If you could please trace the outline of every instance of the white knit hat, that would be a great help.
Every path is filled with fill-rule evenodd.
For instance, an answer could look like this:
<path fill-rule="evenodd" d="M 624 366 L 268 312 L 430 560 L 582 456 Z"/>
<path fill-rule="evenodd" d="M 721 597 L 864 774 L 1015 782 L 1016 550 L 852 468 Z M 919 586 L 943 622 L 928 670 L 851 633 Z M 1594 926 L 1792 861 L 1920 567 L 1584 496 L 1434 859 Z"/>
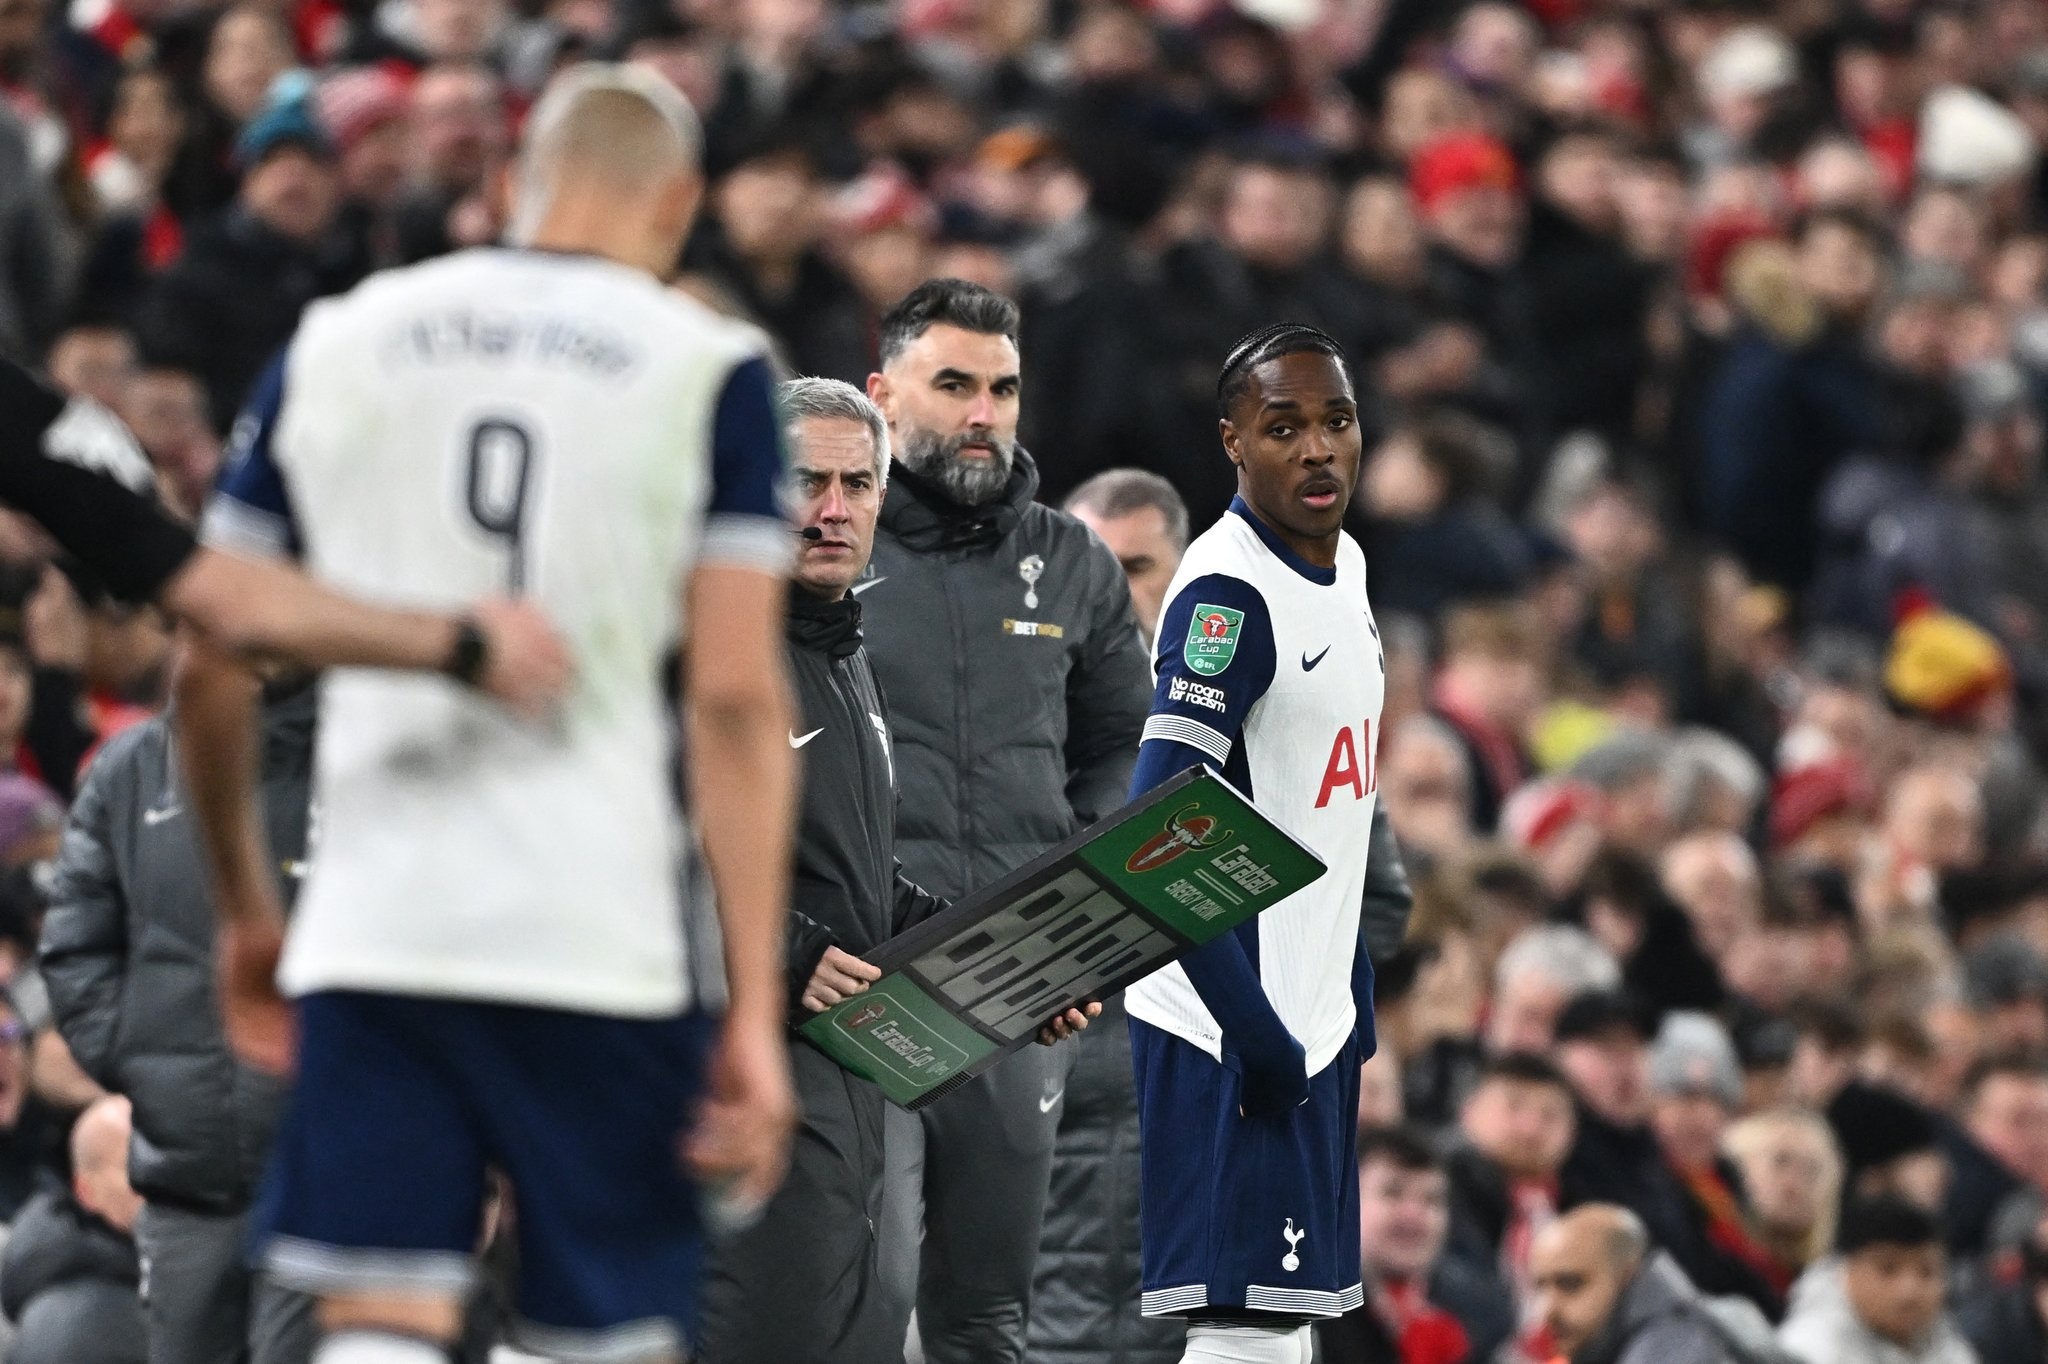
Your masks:
<path fill-rule="evenodd" d="M 2033 139 L 2023 122 L 2007 108 L 1973 88 L 1953 84 L 1940 87 L 1928 96 L 1921 110 L 1917 158 L 1919 174 L 1930 180 L 1970 186 L 1989 186 L 2028 171 L 2036 157 Z"/>
<path fill-rule="evenodd" d="M 1789 41 L 1775 30 L 1758 24 L 1735 28 L 1710 48 L 1700 63 L 1696 77 L 1702 93 L 1711 98 L 1767 95 L 1795 84 L 1798 78 L 1797 55 Z"/>

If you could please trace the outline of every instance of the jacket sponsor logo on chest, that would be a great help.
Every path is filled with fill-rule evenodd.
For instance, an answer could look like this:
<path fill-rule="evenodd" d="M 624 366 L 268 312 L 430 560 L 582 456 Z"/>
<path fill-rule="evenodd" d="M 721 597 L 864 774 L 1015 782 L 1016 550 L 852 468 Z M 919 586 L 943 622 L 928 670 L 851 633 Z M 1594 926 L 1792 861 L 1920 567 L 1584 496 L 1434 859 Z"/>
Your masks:
<path fill-rule="evenodd" d="M 1064 635 L 1064 627 L 1052 623 L 1004 618 L 1002 622 L 1003 633 L 1010 636 L 1061 639 Z"/>

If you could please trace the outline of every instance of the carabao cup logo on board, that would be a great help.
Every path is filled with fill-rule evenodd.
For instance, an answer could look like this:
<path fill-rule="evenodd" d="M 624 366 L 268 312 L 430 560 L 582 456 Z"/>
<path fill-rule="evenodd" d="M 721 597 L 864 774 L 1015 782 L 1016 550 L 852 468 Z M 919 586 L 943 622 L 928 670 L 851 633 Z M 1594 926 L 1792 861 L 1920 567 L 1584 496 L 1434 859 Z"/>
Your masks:
<path fill-rule="evenodd" d="M 1164 828 L 1134 851 L 1126 861 L 1125 868 L 1128 873 L 1137 874 L 1156 870 L 1166 865 L 1186 851 L 1206 849 L 1228 838 L 1232 832 L 1214 833 L 1217 821 L 1214 817 L 1198 813 L 1199 803 L 1189 803 L 1169 817 Z"/>
<path fill-rule="evenodd" d="M 882 1019 L 887 1013 L 886 1007 L 879 1000 L 867 1004 L 847 1017 L 842 1025 L 849 1030 L 855 1030 L 869 1025 Z"/>
<path fill-rule="evenodd" d="M 1226 670 L 1233 658 L 1241 632 L 1243 612 L 1229 608 L 1199 603 L 1193 613 L 1184 650 L 1184 661 L 1193 672 L 1205 676 L 1213 676 Z"/>

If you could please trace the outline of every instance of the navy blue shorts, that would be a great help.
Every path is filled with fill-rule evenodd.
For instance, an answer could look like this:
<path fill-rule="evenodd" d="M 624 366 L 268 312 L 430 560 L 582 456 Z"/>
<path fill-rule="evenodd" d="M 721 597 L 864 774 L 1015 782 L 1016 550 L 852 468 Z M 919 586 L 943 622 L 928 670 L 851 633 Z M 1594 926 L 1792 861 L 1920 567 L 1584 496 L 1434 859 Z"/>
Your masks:
<path fill-rule="evenodd" d="M 299 1000 L 299 1067 L 255 1220 L 264 1265 L 286 1286 L 317 1294 L 467 1292 L 473 1279 L 488 1167 L 503 1171 L 512 1182 L 517 1232 L 519 1339 L 537 1353 L 569 1361 L 610 1361 L 680 1354 L 692 1331 L 703 1256 L 697 1191 L 681 1163 L 680 1144 L 695 1104 L 714 1023 L 701 1015 L 637 1020 L 472 1001 L 326 991 Z"/>
<path fill-rule="evenodd" d="M 1246 1118 L 1239 1114 L 1240 1076 L 1194 1045 L 1134 1018 L 1130 1025 L 1141 1134 L 1142 1312 L 1148 1316 L 1200 1316 L 1207 1312 L 1248 1309 L 1298 1318 L 1335 1317 L 1361 1305 L 1359 1194 L 1355 1157 L 1360 1059 L 1356 1036 L 1310 1083 L 1309 1099 L 1286 1114 Z"/>

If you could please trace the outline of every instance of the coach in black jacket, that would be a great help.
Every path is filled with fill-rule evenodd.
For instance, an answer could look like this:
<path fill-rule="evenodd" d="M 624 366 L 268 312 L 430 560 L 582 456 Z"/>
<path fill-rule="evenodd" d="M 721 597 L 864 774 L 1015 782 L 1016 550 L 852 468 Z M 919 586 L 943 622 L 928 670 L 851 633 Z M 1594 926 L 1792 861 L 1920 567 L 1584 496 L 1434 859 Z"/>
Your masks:
<path fill-rule="evenodd" d="M 960 279 L 924 283 L 889 311 L 880 324 L 880 369 L 869 390 L 889 422 L 896 455 L 868 575 L 852 587 L 869 616 L 868 646 L 889 699 L 901 803 L 899 851 L 911 876 L 938 894 L 956 896 L 995 879 L 1124 804 L 1151 691 L 1151 676 L 1118 560 L 1076 518 L 1036 502 L 1037 468 L 1016 442 L 1020 378 L 1015 304 Z M 1025 1050 L 914 1115 L 892 1112 L 884 1273 L 897 1323 L 907 1323 L 913 1303 L 929 1364 L 1015 1364 L 1023 1358 L 1025 1323 L 1070 1055 Z"/>
<path fill-rule="evenodd" d="M 788 739 L 804 758 L 786 966 L 793 1023 L 862 990 L 881 973 L 864 959 L 872 950 L 944 905 L 904 877 L 895 857 L 895 781 L 886 710 L 862 644 L 862 605 L 846 591 L 867 562 L 887 474 L 888 440 L 880 414 L 856 388 L 830 379 L 798 379 L 783 386 L 782 399 L 792 445 L 792 476 L 805 530 L 788 611 L 788 655 L 800 720 Z M 787 1178 L 759 1222 L 714 1247 L 703 1303 L 700 1356 L 705 1364 L 901 1364 L 904 1332 L 882 1305 L 876 1271 L 883 1175 L 883 1095 L 801 1041 L 792 1048 L 792 1065 L 802 1113 Z"/>

